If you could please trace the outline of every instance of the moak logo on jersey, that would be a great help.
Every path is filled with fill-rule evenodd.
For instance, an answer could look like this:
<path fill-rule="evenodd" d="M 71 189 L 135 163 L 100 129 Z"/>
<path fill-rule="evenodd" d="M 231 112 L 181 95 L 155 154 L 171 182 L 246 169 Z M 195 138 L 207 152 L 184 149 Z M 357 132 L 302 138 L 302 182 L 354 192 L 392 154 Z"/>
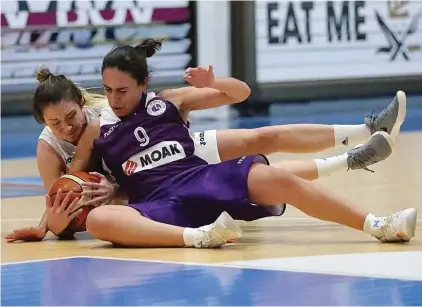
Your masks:
<path fill-rule="evenodd" d="M 186 154 L 182 146 L 179 142 L 175 141 L 164 141 L 153 146 L 141 152 L 136 154 L 131 157 L 125 162 L 122 165 L 123 170 L 126 175 L 129 175 L 161 166 L 168 164 L 175 161 L 180 160 L 186 157 Z"/>
<path fill-rule="evenodd" d="M 125 174 L 128 176 L 134 173 L 135 169 L 138 167 L 138 163 L 134 162 L 135 161 L 127 160 L 123 165 L 123 169 Z"/>

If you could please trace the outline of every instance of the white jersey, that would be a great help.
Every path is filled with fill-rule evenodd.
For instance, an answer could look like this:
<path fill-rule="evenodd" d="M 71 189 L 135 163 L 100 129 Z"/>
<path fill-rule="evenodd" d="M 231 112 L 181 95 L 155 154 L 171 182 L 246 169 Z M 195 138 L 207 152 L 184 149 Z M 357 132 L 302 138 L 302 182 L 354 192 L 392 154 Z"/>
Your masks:
<path fill-rule="evenodd" d="M 55 136 L 49 127 L 46 126 L 42 131 L 39 137 L 41 139 L 48 143 L 57 153 L 61 157 L 67 168 L 68 168 L 74 157 L 75 151 L 76 146 L 71 143 L 61 139 Z M 101 113 L 101 111 L 105 105 L 97 107 L 84 107 L 83 111 L 88 124 L 89 123 L 99 118 Z"/>

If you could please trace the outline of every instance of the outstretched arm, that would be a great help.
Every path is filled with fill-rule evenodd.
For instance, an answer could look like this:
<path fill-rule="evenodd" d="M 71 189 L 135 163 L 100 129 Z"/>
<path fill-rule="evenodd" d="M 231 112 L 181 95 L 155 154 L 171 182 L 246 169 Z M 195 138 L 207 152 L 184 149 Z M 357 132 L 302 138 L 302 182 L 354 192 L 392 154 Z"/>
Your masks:
<path fill-rule="evenodd" d="M 70 171 L 88 171 L 90 166 L 94 139 L 99 136 L 99 121 L 93 122 L 88 125 L 77 146 L 74 160 L 71 165 Z M 38 165 L 42 179 L 47 192 L 53 184 L 63 173 L 59 167 L 59 162 L 57 158 L 49 149 L 49 145 L 40 142 L 37 155 L 38 157 Z M 46 235 L 48 231 L 48 220 L 47 211 L 45 211 L 40 223 L 38 227 L 30 227 L 16 230 L 6 236 L 5 239 L 10 242 L 21 240 L 26 241 L 38 241 L 43 239 Z M 49 165 L 53 167 L 45 167 Z"/>
<path fill-rule="evenodd" d="M 56 180 L 65 173 L 66 168 L 62 160 L 55 150 L 44 140 L 40 139 L 37 146 L 37 164 L 40 176 L 43 182 L 45 189 L 48 191 Z M 44 230 L 46 234 L 48 232 L 47 225 L 47 217 L 45 212 L 38 227 Z"/>
<path fill-rule="evenodd" d="M 237 79 L 229 77 L 215 77 L 214 75 L 212 66 L 209 67 L 211 68 L 207 69 L 201 67 L 193 68 L 189 68 L 187 71 L 188 75 L 183 78 L 188 82 L 194 86 L 165 90 L 160 93 L 163 98 L 172 102 L 178 107 L 185 121 L 190 111 L 213 108 L 217 107 L 241 102 L 248 98 L 250 94 L 250 89 L 246 83 Z"/>

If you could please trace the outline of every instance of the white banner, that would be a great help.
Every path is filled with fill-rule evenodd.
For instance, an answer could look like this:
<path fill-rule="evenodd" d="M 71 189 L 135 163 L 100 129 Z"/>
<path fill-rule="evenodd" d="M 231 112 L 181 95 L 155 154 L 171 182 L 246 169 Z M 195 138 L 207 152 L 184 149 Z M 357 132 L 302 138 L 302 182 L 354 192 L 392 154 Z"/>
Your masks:
<path fill-rule="evenodd" d="M 255 4 L 257 82 L 264 83 L 359 78 L 422 75 L 422 1 L 260 1 Z"/>

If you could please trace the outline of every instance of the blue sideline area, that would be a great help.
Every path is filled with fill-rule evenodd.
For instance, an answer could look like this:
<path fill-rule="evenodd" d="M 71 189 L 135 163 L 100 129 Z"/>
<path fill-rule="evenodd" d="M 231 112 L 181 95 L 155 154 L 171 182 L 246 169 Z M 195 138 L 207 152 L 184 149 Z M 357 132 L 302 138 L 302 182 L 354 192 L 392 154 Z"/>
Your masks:
<path fill-rule="evenodd" d="M 163 306 L 338 306 L 415 306 L 422 304 L 422 281 L 356 276 L 349 276 L 255 269 L 159 262 L 130 261 L 118 259 L 103 259 L 84 257 L 2 265 L 2 306 L 146 306 L 150 305 Z"/>

